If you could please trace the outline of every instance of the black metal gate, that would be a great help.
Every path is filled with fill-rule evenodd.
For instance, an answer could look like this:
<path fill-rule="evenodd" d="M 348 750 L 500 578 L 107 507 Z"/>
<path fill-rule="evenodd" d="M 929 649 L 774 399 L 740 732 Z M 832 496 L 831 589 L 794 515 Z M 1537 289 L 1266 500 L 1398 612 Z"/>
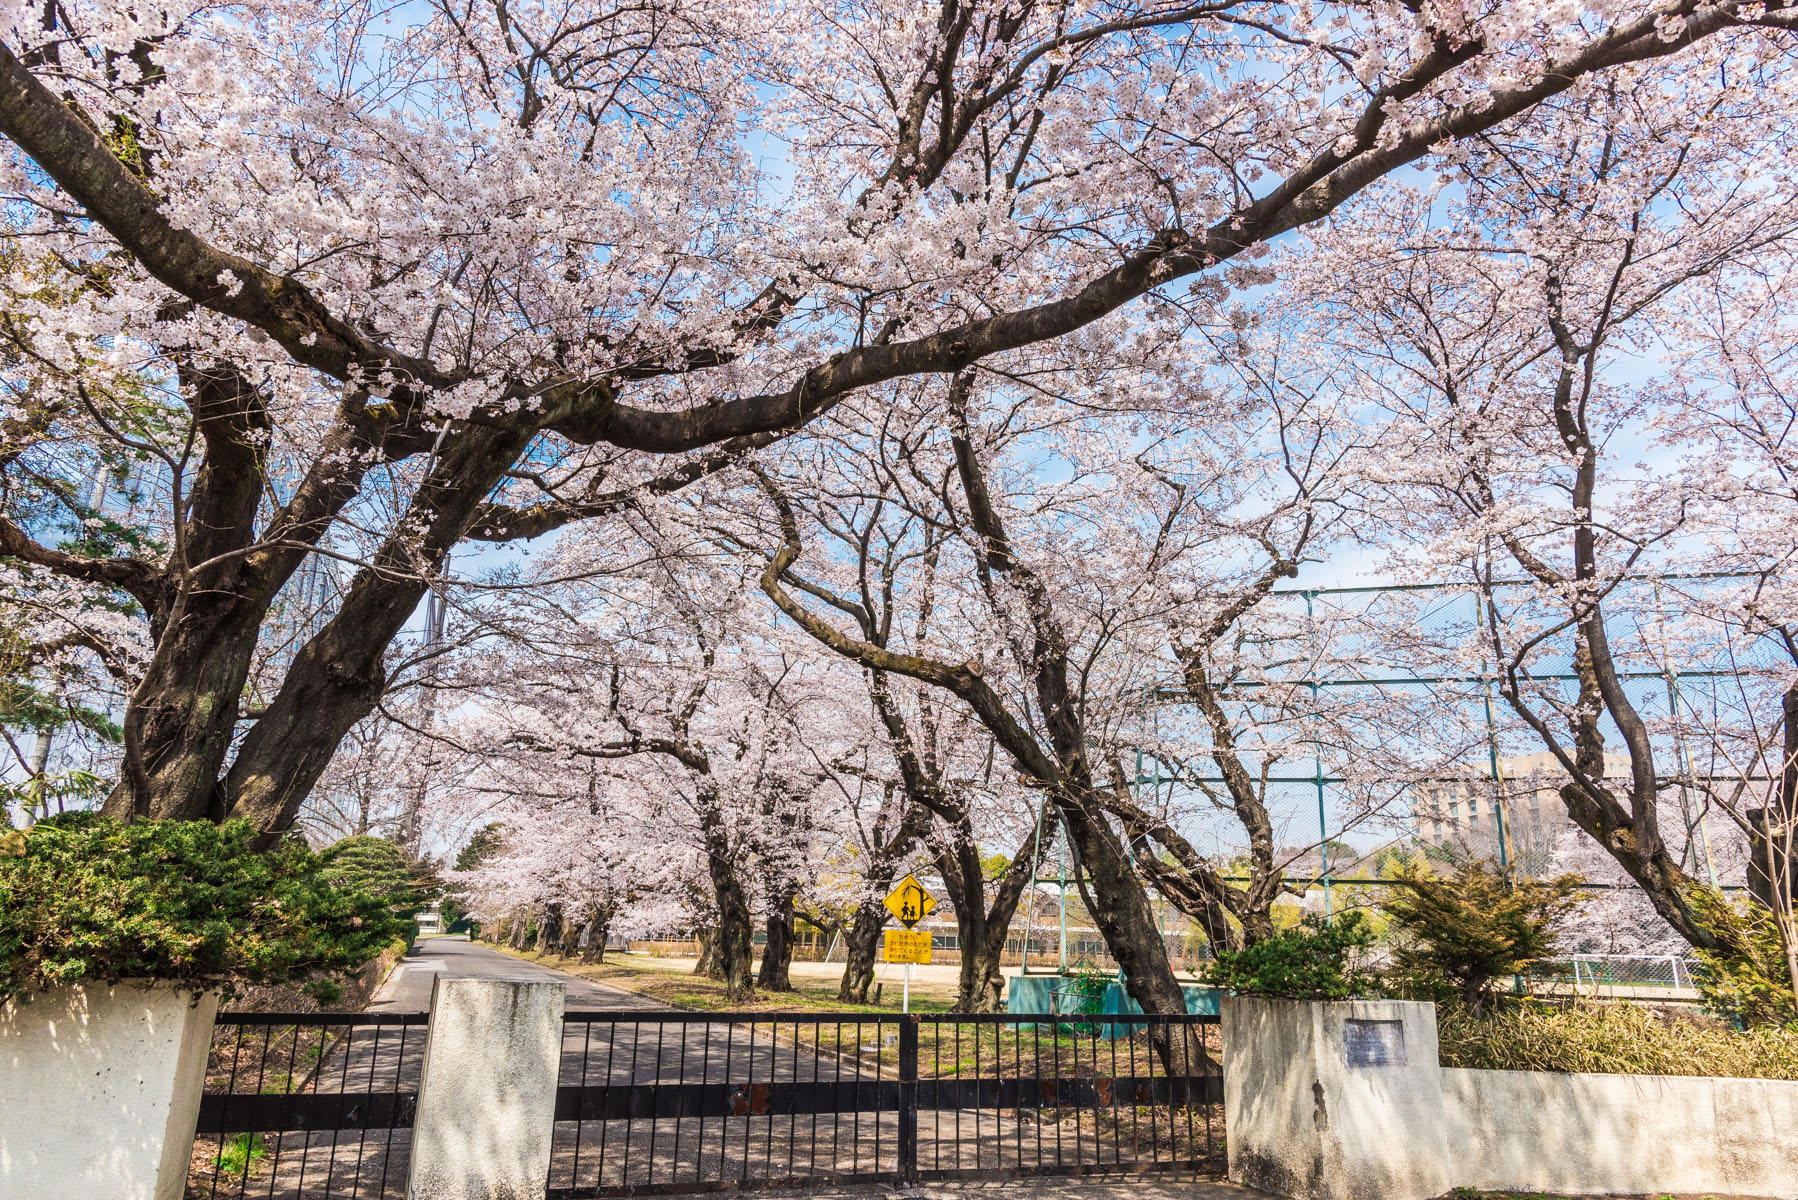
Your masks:
<path fill-rule="evenodd" d="M 331 1014 L 221 1013 L 216 1020 L 187 1191 L 192 1200 L 236 1200 L 243 1197 L 396 1200 L 405 1193 L 410 1142 L 428 1014 Z"/>
<path fill-rule="evenodd" d="M 1222 1149 L 1222 1078 L 1196 1055 L 1201 1046 L 1216 1063 L 1216 1016 L 947 1015 L 881 1016 L 572 1012 L 568 1014 L 548 1193 L 554 1200 L 855 1181 L 896 1181 L 1216 1168 Z M 1188 1062 L 1186 1072 L 1169 1075 L 1167 1061 Z"/>
<path fill-rule="evenodd" d="M 631 1011 L 566 1013 L 548 1188 L 553 1200 L 857 1181 L 880 1182 L 1222 1168 L 1222 1081 L 1216 1071 L 1216 1016 L 721 1014 Z M 400 1200 L 404 1193 L 428 1013 L 402 1014 L 220 1014 L 215 1031 L 188 1190 L 191 1200 Z"/>

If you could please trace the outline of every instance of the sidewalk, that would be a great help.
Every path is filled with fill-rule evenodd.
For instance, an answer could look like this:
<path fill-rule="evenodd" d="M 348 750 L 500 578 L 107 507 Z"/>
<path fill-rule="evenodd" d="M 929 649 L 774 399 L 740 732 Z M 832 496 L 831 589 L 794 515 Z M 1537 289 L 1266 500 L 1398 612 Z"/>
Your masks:
<path fill-rule="evenodd" d="M 814 1188 L 801 1191 L 757 1191 L 757 1200 L 1255 1200 L 1268 1194 L 1202 1175 L 1174 1172 L 1134 1175 L 980 1181 L 926 1182 L 907 1189 L 889 1185 L 861 1185 L 838 1188 Z"/>

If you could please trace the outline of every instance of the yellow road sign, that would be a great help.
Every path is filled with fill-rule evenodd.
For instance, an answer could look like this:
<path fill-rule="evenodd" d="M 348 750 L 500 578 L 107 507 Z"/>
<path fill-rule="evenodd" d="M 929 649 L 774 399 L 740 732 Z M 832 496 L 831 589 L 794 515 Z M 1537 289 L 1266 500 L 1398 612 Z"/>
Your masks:
<path fill-rule="evenodd" d="M 932 936 L 927 930 L 887 930 L 885 934 L 885 961 L 889 963 L 914 963 L 927 965 L 931 962 Z"/>
<path fill-rule="evenodd" d="M 935 909 L 936 902 L 913 875 L 909 873 L 884 900 L 885 906 L 906 929 L 910 929 Z"/>

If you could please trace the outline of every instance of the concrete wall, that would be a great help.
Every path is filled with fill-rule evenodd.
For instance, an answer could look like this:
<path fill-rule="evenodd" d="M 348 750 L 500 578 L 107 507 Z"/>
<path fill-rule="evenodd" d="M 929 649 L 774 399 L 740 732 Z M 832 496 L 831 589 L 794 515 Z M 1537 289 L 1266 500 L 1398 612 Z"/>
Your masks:
<path fill-rule="evenodd" d="M 179 1200 L 184 1191 L 217 998 L 175 991 L 171 985 L 128 985 L 61 989 L 0 1007 L 0 1195 L 9 1200 L 61 1200 L 90 1196 L 118 1200 Z"/>
<path fill-rule="evenodd" d="M 1293 1200 L 1426 1200 L 1456 1188 L 1551 1194 L 1624 1194 L 1713 1193 L 1798 1200 L 1798 1081 L 1461 1070 L 1440 1068 L 1433 1005 L 1398 1002 L 1319 1003 L 1228 997 L 1221 1006 L 1230 1179 Z"/>
<path fill-rule="evenodd" d="M 1494 1190 L 1641 1194 L 1720 1192 L 1745 1196 L 1798 1197 L 1798 1083 L 1766 1080 L 1442 1069 L 1444 1114 L 1454 1185 Z"/>
<path fill-rule="evenodd" d="M 1429 1004 L 1395 1001 L 1320 1003 L 1231 997 L 1221 1004 L 1229 1178 L 1280 1196 L 1312 1200 L 1428 1200 L 1450 1189 L 1434 1008 Z"/>

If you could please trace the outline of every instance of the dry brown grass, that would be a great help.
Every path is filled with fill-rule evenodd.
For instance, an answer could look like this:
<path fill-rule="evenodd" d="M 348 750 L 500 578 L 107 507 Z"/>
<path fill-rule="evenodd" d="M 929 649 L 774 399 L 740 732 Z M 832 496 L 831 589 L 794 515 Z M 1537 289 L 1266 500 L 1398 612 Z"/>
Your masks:
<path fill-rule="evenodd" d="M 1503 1004 L 1490 1015 L 1477 1016 L 1457 1007 L 1440 1006 L 1438 1021 L 1443 1066 L 1483 1069 L 1729 1077 L 1798 1080 L 1798 1031 L 1777 1029 L 1735 1030 L 1719 1020 L 1692 1012 L 1625 1003 L 1572 1002 L 1563 1004 L 1528 1001 Z"/>

